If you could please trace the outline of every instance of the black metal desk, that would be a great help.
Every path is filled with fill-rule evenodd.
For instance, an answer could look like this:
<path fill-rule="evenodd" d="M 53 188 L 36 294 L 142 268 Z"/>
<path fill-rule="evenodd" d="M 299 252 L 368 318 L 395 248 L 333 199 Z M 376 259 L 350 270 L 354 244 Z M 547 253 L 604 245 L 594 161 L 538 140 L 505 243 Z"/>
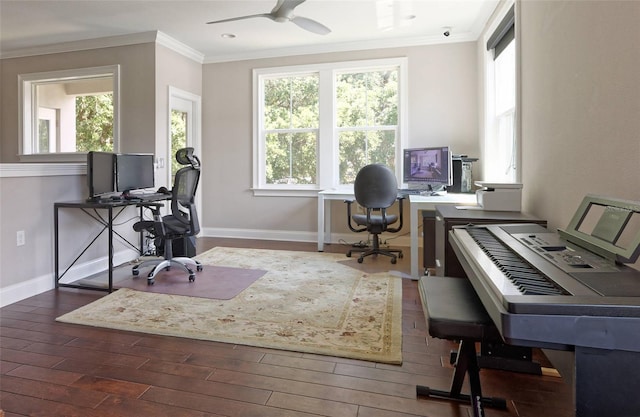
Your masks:
<path fill-rule="evenodd" d="M 139 208 L 139 218 L 142 219 L 144 208 L 164 200 L 171 199 L 171 195 L 156 195 L 134 200 L 92 201 L 80 201 L 58 202 L 54 203 L 54 228 L 55 288 L 63 287 L 87 289 L 113 292 L 113 257 L 114 253 L 113 240 L 114 233 L 131 247 L 143 254 L 143 236 L 140 232 L 139 247 L 133 244 L 114 229 L 114 220 L 128 207 L 134 206 Z M 100 230 L 64 271 L 60 274 L 59 247 L 59 212 L 61 208 L 79 209 L 104 227 Z M 106 229 L 108 237 L 108 288 L 104 288 L 68 283 L 60 283 L 60 279 L 71 269 L 85 252 L 95 243 Z M 98 215 L 96 210 L 106 210 L 107 214 L 106 220 Z"/>

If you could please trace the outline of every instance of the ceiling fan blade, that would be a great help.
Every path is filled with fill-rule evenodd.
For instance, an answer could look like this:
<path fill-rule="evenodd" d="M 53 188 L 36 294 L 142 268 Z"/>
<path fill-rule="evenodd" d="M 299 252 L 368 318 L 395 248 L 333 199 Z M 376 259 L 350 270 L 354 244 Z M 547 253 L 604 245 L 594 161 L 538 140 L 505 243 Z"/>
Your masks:
<path fill-rule="evenodd" d="M 270 14 L 257 14 L 253 15 L 250 15 L 238 17 L 231 18 L 220 20 L 207 22 L 207 24 L 213 24 L 229 22 L 242 20 L 261 17 L 268 18 L 272 20 L 274 20 L 273 16 Z"/>
<path fill-rule="evenodd" d="M 271 13 L 276 16 L 282 16 L 280 15 L 288 16 L 292 13 L 295 8 L 307 0 L 278 0 L 276 6 L 272 9 Z"/>
<path fill-rule="evenodd" d="M 314 20 L 298 16 L 295 16 L 290 20 L 301 28 L 314 33 L 322 35 L 325 35 L 331 32 L 329 28 Z"/>

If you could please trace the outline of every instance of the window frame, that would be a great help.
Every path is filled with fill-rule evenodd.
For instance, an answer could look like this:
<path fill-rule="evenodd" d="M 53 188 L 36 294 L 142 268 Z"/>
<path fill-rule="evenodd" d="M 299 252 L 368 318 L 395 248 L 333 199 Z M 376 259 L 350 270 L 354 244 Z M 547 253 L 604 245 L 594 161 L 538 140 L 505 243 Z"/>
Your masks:
<path fill-rule="evenodd" d="M 112 77 L 113 99 L 113 133 L 114 147 L 113 152 L 118 152 L 120 147 L 120 64 L 102 66 L 32 73 L 18 75 L 19 127 L 19 152 L 18 157 L 21 162 L 86 162 L 86 152 L 31 153 L 33 141 L 38 139 L 33 137 L 37 130 L 38 101 L 35 95 L 35 88 L 41 84 L 48 84 L 73 80 L 101 77 Z"/>
<path fill-rule="evenodd" d="M 347 72 L 376 70 L 394 68 L 398 68 L 398 119 L 395 155 L 396 165 L 395 169 L 397 178 L 401 178 L 402 150 L 408 144 L 408 75 L 408 59 L 404 57 L 389 58 L 355 61 L 349 61 L 253 69 L 253 174 L 251 191 L 257 196 L 317 196 L 317 192 L 326 189 L 339 187 L 338 128 L 336 124 L 336 101 L 335 86 L 336 74 Z M 266 184 L 266 162 L 263 119 L 264 107 L 264 78 L 292 76 L 312 73 L 319 73 L 319 111 L 317 177 L 317 184 L 302 185 L 298 184 Z"/>
<path fill-rule="evenodd" d="M 484 115 L 485 123 L 482 147 L 485 161 L 489 161 L 488 152 L 489 142 L 496 139 L 499 122 L 505 116 L 511 115 L 513 123 L 513 130 L 512 153 L 508 161 L 499 162 L 507 162 L 512 173 L 508 181 L 515 182 L 521 181 L 521 128 L 520 107 L 521 92 L 520 69 L 520 51 L 518 9 L 516 2 L 508 1 L 503 4 L 486 31 L 482 45 L 488 44 L 496 33 L 500 32 L 504 35 L 507 31 L 502 31 L 502 27 L 508 19 L 508 14 L 513 13 L 513 23 L 514 27 L 513 38 L 509 43 L 499 46 L 502 47 L 513 42 L 515 50 L 515 78 L 514 83 L 515 101 L 514 108 L 500 114 L 496 114 L 496 90 L 494 49 L 484 49 L 484 90 L 485 94 L 484 105 Z M 487 180 L 496 180 L 490 170 L 491 163 L 483 164 L 483 177 Z M 499 182 L 508 182 L 503 177 Z"/>

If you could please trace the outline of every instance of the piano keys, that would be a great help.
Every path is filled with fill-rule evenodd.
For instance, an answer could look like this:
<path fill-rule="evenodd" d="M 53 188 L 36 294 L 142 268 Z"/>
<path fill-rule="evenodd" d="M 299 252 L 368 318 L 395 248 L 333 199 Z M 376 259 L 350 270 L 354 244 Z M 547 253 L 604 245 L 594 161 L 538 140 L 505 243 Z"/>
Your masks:
<path fill-rule="evenodd" d="M 450 242 L 469 279 L 506 343 L 539 348 L 572 351 L 575 357 L 573 380 L 576 392 L 576 415 L 582 417 L 613 415 L 640 415 L 640 397 L 636 392 L 640 384 L 640 272 L 623 263 L 636 261 L 640 252 L 640 204 L 587 195 L 567 229 L 560 232 L 550 231 L 537 224 L 512 224 L 454 227 L 450 232 Z M 589 213 L 597 213 L 594 220 Z"/>

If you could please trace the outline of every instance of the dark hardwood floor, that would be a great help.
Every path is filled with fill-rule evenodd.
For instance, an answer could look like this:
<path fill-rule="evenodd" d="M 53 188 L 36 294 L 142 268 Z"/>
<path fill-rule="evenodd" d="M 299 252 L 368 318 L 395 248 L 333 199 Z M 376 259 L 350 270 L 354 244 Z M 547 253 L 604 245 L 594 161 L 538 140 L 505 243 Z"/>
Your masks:
<path fill-rule="evenodd" d="M 190 417 L 195 416 L 326 416 L 406 417 L 410 416 L 457 417 L 470 415 L 468 405 L 436 400 L 416 399 L 415 384 L 445 389 L 449 386 L 452 369 L 448 362 L 449 352 L 457 346 L 447 341 L 429 338 L 415 281 L 403 279 L 403 364 L 398 366 L 291 352 L 79 326 L 54 322 L 55 318 L 104 296 L 102 292 L 71 289 L 52 290 L 5 307 L 1 309 L 0 348 L 0 406 L 6 417 L 19 416 L 75 417 L 152 416 Z M 505 397 L 508 402 L 508 411 L 486 410 L 486 416 L 572 416 L 571 387 L 558 377 L 529 375 L 486 369 L 480 372 L 484 395 Z M 203 238 L 197 241 L 198 252 L 217 246 L 225 246 L 315 251 L 315 243 L 301 243 Z M 409 251 L 407 247 L 404 259 L 392 266 L 387 257 L 367 258 L 363 266 L 377 271 L 389 269 L 409 273 Z M 341 245 L 328 245 L 327 252 L 347 252 Z"/>

